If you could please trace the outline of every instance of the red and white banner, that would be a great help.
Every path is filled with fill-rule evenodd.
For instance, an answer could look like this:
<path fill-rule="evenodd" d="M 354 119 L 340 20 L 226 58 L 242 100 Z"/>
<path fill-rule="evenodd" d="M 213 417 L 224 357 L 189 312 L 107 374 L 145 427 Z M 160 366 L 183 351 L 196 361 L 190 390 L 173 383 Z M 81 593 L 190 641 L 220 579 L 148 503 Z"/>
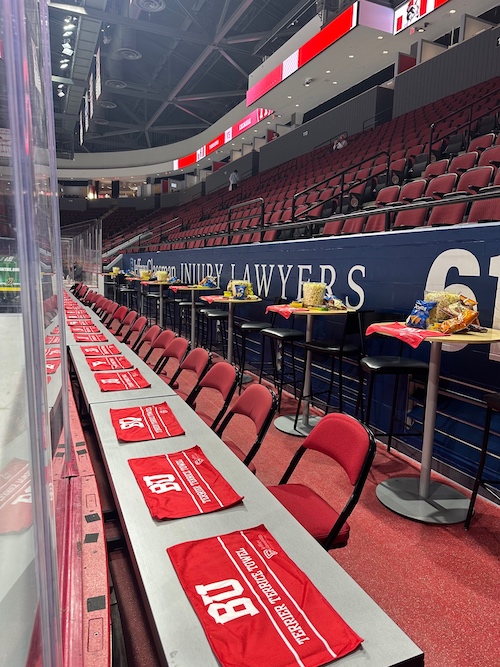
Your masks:
<path fill-rule="evenodd" d="M 125 357 L 119 354 L 119 356 L 99 357 L 87 357 L 87 363 L 92 371 L 104 371 L 130 369 L 133 368 L 133 364 Z"/>
<path fill-rule="evenodd" d="M 130 371 L 110 373 L 101 373 L 94 376 L 102 392 L 115 391 L 132 390 L 150 387 L 151 385 L 136 368 Z"/>
<path fill-rule="evenodd" d="M 344 621 L 306 576 L 287 555 L 265 527 L 261 526 L 207 539 L 183 543 L 167 550 L 182 586 L 200 621 L 212 648 L 223 667 L 258 667 L 318 667 L 342 657 L 357 648 L 363 640 Z"/>
<path fill-rule="evenodd" d="M 97 356 L 120 355 L 121 352 L 114 343 L 109 345 L 83 346 L 80 348 L 85 356 Z"/>
<path fill-rule="evenodd" d="M 205 456 L 201 448 L 196 446 L 187 450 L 169 454 L 128 460 L 128 462 L 139 486 L 152 516 L 156 519 L 173 519 L 213 512 L 239 503 L 242 499 L 212 465 Z"/>
<path fill-rule="evenodd" d="M 409 0 L 397 8 L 394 13 L 394 34 L 396 34 L 415 23 L 419 20 L 447 2 L 449 0 Z"/>
<path fill-rule="evenodd" d="M 257 108 L 224 132 L 194 152 L 181 158 L 173 160 L 173 171 L 192 165 L 204 157 L 212 153 L 236 137 L 240 135 L 274 113 L 272 109 Z"/>
<path fill-rule="evenodd" d="M 247 90 L 246 97 L 246 105 L 249 106 L 310 61 L 353 29 L 358 24 L 358 2 L 355 2 L 327 25 L 280 64 Z"/>
<path fill-rule="evenodd" d="M 180 425 L 167 403 L 163 402 L 159 404 L 117 409 L 110 409 L 110 415 L 118 440 L 128 442 L 135 442 L 179 436 L 184 434 L 184 430 Z"/>
<path fill-rule="evenodd" d="M 0 472 L 0 533 L 7 533 L 20 532 L 30 527 L 32 522 L 32 503 L 29 461 L 14 458 Z"/>

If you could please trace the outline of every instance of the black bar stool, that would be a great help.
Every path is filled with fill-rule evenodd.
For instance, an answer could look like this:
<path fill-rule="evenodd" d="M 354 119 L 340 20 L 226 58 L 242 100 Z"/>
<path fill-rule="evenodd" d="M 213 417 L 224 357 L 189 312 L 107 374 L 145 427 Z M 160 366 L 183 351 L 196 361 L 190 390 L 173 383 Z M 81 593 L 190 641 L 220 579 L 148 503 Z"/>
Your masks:
<path fill-rule="evenodd" d="M 485 395 L 484 400 L 487 406 L 485 424 L 479 464 L 473 488 L 468 511 L 464 526 L 467 531 L 469 528 L 471 519 L 474 511 L 474 507 L 479 488 L 480 486 L 484 488 L 498 500 L 500 500 L 500 490 L 493 487 L 492 485 L 500 486 L 500 479 L 492 480 L 483 478 L 484 469 L 488 452 L 488 444 L 493 411 L 500 412 L 500 393 Z"/>
<path fill-rule="evenodd" d="M 291 345 L 291 355 L 294 398 L 297 398 L 297 392 L 294 343 L 305 341 L 305 332 L 301 330 L 290 328 L 282 328 L 274 326 L 274 320 L 277 313 L 273 313 L 272 322 L 267 328 L 261 330 L 262 340 L 261 360 L 259 376 L 259 384 L 261 383 L 264 369 L 265 343 L 266 338 L 270 341 L 273 379 L 274 384 L 278 391 L 278 412 L 281 405 L 281 400 L 284 383 L 285 371 L 285 344 Z"/>
<path fill-rule="evenodd" d="M 200 316 L 206 320 L 206 326 L 207 336 L 205 336 L 205 329 L 202 321 L 202 335 L 201 337 L 204 345 L 208 345 L 208 348 L 211 352 L 213 348 L 213 331 L 214 325 L 216 333 L 215 337 L 217 340 L 217 331 L 220 331 L 221 344 L 222 348 L 222 356 L 226 359 L 226 340 L 227 338 L 225 328 L 227 324 L 229 316 L 229 312 L 223 309 L 206 307 L 202 304 L 204 307 L 200 308 L 199 312 Z"/>
<path fill-rule="evenodd" d="M 328 388 L 325 392 L 316 392 L 316 395 L 327 393 L 325 408 L 326 415 L 331 404 L 335 374 L 336 359 L 338 362 L 337 379 L 338 389 L 338 411 L 343 413 L 343 361 L 345 357 L 358 361 L 361 353 L 361 341 L 360 320 L 358 312 L 349 312 L 344 315 L 340 315 L 336 318 L 332 318 L 335 330 L 333 339 L 325 340 L 314 340 L 303 345 L 306 351 L 332 358 Z M 311 396 L 303 396 L 303 386 L 300 392 L 296 414 L 296 425 L 300 414 L 302 399 L 313 399 L 311 390 Z"/>
<path fill-rule="evenodd" d="M 388 435 L 387 447 L 389 452 L 394 435 L 409 435 L 408 431 L 398 433 L 394 431 L 394 426 L 400 376 L 410 376 L 420 378 L 426 385 L 429 370 L 428 363 L 409 357 L 401 356 L 404 343 L 400 343 L 400 355 L 386 355 L 362 356 L 359 363 L 360 375 L 358 398 L 356 409 L 356 415 L 361 405 L 361 412 L 363 416 L 363 380 L 364 374 L 368 375 L 368 391 L 366 405 L 366 414 L 362 420 L 365 425 L 369 426 L 375 377 L 393 375 L 395 379 L 392 399 L 389 431 L 381 435 Z M 392 313 L 378 313 L 372 311 L 360 313 L 361 329 L 363 334 L 371 323 L 382 321 L 401 320 L 405 317 Z M 362 340 L 363 352 L 365 348 L 364 334 Z M 413 433 L 410 435 L 418 435 L 422 433 Z"/>

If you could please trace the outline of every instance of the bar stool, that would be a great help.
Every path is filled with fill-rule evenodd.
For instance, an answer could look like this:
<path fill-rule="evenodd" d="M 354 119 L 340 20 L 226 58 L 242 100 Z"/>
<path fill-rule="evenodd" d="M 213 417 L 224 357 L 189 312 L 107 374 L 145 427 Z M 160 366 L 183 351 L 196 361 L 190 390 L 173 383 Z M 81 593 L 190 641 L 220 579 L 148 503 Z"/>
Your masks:
<path fill-rule="evenodd" d="M 227 326 L 229 315 L 228 311 L 218 308 L 212 308 L 202 307 L 199 311 L 199 315 L 206 320 L 206 326 L 208 342 L 205 338 L 204 333 L 204 328 L 202 325 L 202 335 L 203 343 L 207 345 L 209 350 L 212 351 L 213 345 L 213 329 L 215 324 L 215 329 L 220 331 L 222 350 L 222 356 L 226 359 L 226 351 L 227 347 L 226 342 L 225 322 Z"/>
<path fill-rule="evenodd" d="M 361 339 L 360 320 L 358 312 L 349 312 L 334 319 L 333 325 L 338 335 L 335 339 L 323 340 L 315 340 L 303 344 L 304 349 L 314 354 L 319 354 L 331 358 L 330 375 L 328 389 L 324 392 L 316 392 L 316 394 L 327 393 L 325 409 L 327 415 L 331 400 L 335 375 L 336 360 L 338 360 L 338 412 L 343 413 L 343 361 L 344 357 L 358 360 L 361 352 Z M 300 392 L 296 414 L 296 425 L 300 414 L 302 399 L 312 399 L 314 396 L 303 396 L 303 386 Z"/>
<path fill-rule="evenodd" d="M 266 338 L 270 341 L 273 378 L 274 384 L 278 391 L 278 412 L 281 405 L 281 400 L 284 381 L 285 357 L 285 345 L 290 344 L 291 348 L 292 370 L 294 397 L 296 398 L 297 387 L 296 382 L 295 356 L 294 343 L 305 340 L 305 332 L 301 330 L 290 328 L 280 328 L 274 326 L 274 317 L 277 313 L 273 313 L 272 325 L 260 331 L 263 338 L 259 379 L 259 385 L 262 380 L 264 364 L 265 342 Z"/>
<path fill-rule="evenodd" d="M 409 357 L 401 356 L 404 343 L 400 342 L 400 355 L 386 355 L 362 356 L 359 363 L 360 375 L 358 397 L 356 409 L 356 415 L 361 405 L 361 413 L 363 417 L 363 380 L 364 374 L 368 374 L 368 392 L 366 404 L 366 416 L 361 421 L 369 427 L 375 377 L 391 375 L 395 377 L 392 400 L 389 431 L 383 435 L 388 435 L 387 449 L 390 451 L 393 435 L 409 435 L 408 430 L 401 433 L 394 432 L 394 425 L 400 376 L 416 376 L 422 379 L 426 385 L 429 368 L 428 363 Z M 402 316 L 392 313 L 377 313 L 371 312 L 360 313 L 362 334 L 371 323 L 382 321 L 402 320 Z M 363 334 L 362 336 L 363 355 L 365 347 Z M 417 435 L 415 432 L 410 435 Z"/>
<path fill-rule="evenodd" d="M 488 452 L 488 444 L 493 411 L 500 412 L 500 393 L 485 395 L 484 400 L 487 406 L 485 423 L 479 464 L 473 488 L 468 511 L 464 526 L 467 531 L 469 528 L 471 519 L 474 511 L 474 507 L 479 488 L 480 486 L 484 488 L 498 500 L 500 500 L 500 490 L 492 487 L 492 485 L 500 485 L 500 479 L 494 480 L 487 479 L 483 477 L 484 469 Z"/>
<path fill-rule="evenodd" d="M 126 304 L 129 309 L 136 309 L 137 305 L 137 290 L 134 288 L 127 285 L 120 285 L 119 289 L 120 297 L 120 303 L 124 297 L 126 300 Z"/>
<path fill-rule="evenodd" d="M 185 329 L 186 336 L 190 337 L 191 311 L 192 313 L 192 301 L 183 301 L 176 302 L 179 310 L 179 327 L 178 332 L 181 337 L 183 334 L 184 327 Z M 201 301 L 195 301 L 195 308 L 197 312 L 206 304 Z M 195 346 L 195 340 L 191 343 Z"/>

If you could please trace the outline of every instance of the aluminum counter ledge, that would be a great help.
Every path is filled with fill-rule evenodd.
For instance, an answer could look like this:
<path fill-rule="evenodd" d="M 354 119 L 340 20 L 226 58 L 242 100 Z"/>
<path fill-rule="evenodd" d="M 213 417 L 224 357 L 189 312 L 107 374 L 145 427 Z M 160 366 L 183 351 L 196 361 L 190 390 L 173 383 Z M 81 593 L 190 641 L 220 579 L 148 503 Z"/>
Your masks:
<path fill-rule="evenodd" d="M 181 398 L 175 396 L 165 398 L 184 430 L 186 435 L 153 441 L 119 444 L 110 418 L 109 407 L 129 407 L 148 404 L 152 401 L 123 401 L 119 404 L 92 404 L 90 411 L 136 572 L 143 587 L 143 595 L 161 656 L 171 665 L 178 667 L 218 667 L 219 663 L 212 652 L 201 625 L 178 580 L 166 551 L 168 547 L 190 540 L 219 535 L 264 524 L 282 546 L 288 555 L 306 574 L 355 632 L 365 638 L 361 648 L 329 665 L 352 667 L 424 667 L 423 653 L 312 537 L 296 521 Z M 175 452 L 198 444 L 213 464 L 237 492 L 244 496 L 243 503 L 227 509 L 203 515 L 168 521 L 154 521 L 128 464 L 128 459 Z"/>

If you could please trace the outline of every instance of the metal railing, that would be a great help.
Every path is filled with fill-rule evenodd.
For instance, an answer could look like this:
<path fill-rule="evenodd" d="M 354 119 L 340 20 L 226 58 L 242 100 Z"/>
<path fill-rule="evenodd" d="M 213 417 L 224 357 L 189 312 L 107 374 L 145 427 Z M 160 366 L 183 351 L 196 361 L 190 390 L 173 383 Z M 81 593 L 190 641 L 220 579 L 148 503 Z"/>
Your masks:
<path fill-rule="evenodd" d="M 471 130 L 473 122 L 477 123 L 481 117 L 483 117 L 494 114 L 500 107 L 500 103 L 498 103 L 490 110 L 482 116 L 473 120 L 473 114 L 474 106 L 488 97 L 492 97 L 492 92 L 490 91 L 468 105 L 445 116 L 430 125 L 429 146 L 428 160 L 431 161 L 432 157 L 432 146 L 434 139 L 434 132 L 436 127 L 445 121 L 467 110 L 469 111 L 468 120 L 438 138 L 434 141 L 440 141 L 457 133 L 459 129 L 467 128 L 467 135 L 470 140 L 471 136 Z"/>
<path fill-rule="evenodd" d="M 488 191 L 472 195 L 453 195 L 445 199 L 428 201 L 420 200 L 405 204 L 395 203 L 380 207 L 372 207 L 345 214 L 338 214 L 324 218 L 300 221 L 293 223 L 283 223 L 275 225 L 262 225 L 258 227 L 242 228 L 229 232 L 219 232 L 207 235 L 194 235 L 174 241 L 183 244 L 185 250 L 189 242 L 202 239 L 206 248 L 208 239 L 223 238 L 232 239 L 236 236 L 248 234 L 260 234 L 260 243 L 264 241 L 265 234 L 271 231 L 279 232 L 281 236 L 288 231 L 293 232 L 288 238 L 311 238 L 324 236 L 321 232 L 312 233 L 308 230 L 320 227 L 329 222 L 340 220 L 347 220 L 362 217 L 367 218 L 374 214 L 386 214 L 385 232 L 395 231 L 390 222 L 393 214 L 401 212 L 425 208 L 430 209 L 441 206 L 485 200 L 500 197 L 500 188 L 488 188 Z M 296 236 L 295 232 L 302 229 L 307 232 L 301 237 Z M 431 229 L 431 227 L 418 227 L 418 229 Z M 409 227 L 401 227 L 403 231 Z"/>
<path fill-rule="evenodd" d="M 355 164 L 351 165 L 347 168 L 314 184 L 303 190 L 295 193 L 292 200 L 292 222 L 295 222 L 296 200 L 300 197 L 326 183 L 340 176 L 340 184 L 339 182 L 340 193 L 333 193 L 332 196 L 322 201 L 323 204 L 338 198 L 340 208 L 344 198 L 352 187 L 359 185 L 363 182 L 367 182 L 373 177 L 369 176 L 364 180 L 349 184 L 349 188 L 345 191 L 345 174 L 357 169 L 367 162 L 371 161 L 382 155 L 387 155 L 387 166 L 386 173 L 389 174 L 390 156 L 389 151 L 380 151 L 377 153 L 367 157 Z M 317 201 L 302 213 L 306 213 L 319 205 Z"/>

